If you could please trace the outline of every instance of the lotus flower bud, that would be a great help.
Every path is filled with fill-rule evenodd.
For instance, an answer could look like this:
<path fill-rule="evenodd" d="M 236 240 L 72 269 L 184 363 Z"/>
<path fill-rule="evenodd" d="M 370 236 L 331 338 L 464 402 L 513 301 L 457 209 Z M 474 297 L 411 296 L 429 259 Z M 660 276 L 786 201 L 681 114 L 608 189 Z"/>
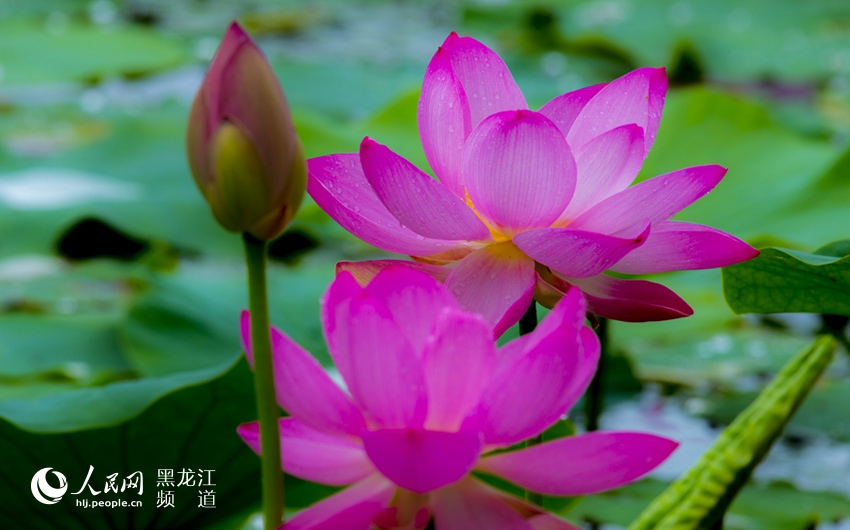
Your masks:
<path fill-rule="evenodd" d="M 225 229 L 236 232 L 247 232 L 261 240 L 270 240 L 280 234 L 293 218 L 301 202 L 306 184 L 305 160 L 285 96 L 271 68 L 262 53 L 240 26 L 235 21 L 229 28 L 211 64 L 191 107 L 187 135 L 187 145 L 189 164 L 196 183 L 207 201 L 215 218 Z"/>

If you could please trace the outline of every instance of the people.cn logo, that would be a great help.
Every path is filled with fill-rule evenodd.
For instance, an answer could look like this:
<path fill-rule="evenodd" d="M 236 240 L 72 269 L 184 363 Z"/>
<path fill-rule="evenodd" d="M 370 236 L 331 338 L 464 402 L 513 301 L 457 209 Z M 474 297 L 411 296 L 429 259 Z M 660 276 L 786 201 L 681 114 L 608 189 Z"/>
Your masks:
<path fill-rule="evenodd" d="M 59 488 L 54 488 L 48 482 L 47 477 L 48 473 L 52 468 L 48 467 L 40 470 L 34 475 L 31 484 L 32 493 L 36 500 L 44 504 L 54 504 L 58 502 L 66 492 L 68 488 L 66 477 L 61 473 L 57 471 L 52 471 L 59 481 Z"/>

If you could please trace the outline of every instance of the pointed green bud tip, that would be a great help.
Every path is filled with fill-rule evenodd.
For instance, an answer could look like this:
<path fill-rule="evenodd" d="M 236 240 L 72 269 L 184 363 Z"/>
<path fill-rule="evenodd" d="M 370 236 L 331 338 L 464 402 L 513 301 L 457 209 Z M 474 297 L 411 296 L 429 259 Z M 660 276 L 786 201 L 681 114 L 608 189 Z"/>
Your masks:
<path fill-rule="evenodd" d="M 285 96 L 270 66 L 260 50 L 237 23 L 233 22 L 227 31 L 193 102 L 187 129 L 187 151 L 189 163 L 195 182 L 208 202 L 217 221 L 229 231 L 248 232 L 261 239 L 271 240 L 282 232 L 296 213 L 306 186 L 304 159 Z"/>

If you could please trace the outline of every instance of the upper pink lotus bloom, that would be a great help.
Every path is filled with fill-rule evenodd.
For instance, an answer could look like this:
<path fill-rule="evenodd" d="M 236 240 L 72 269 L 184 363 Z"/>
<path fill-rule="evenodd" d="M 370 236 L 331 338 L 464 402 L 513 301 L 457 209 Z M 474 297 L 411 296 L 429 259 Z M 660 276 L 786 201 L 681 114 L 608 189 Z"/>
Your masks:
<path fill-rule="evenodd" d="M 413 256 L 419 263 L 403 262 L 445 281 L 465 309 L 481 312 L 500 332 L 517 321 L 534 297 L 549 308 L 573 285 L 583 291 L 593 314 L 625 321 L 660 320 L 690 315 L 693 311 L 679 296 L 660 284 L 639 280 L 622 280 L 602 273 L 607 270 L 636 274 L 726 266 L 754 257 L 758 251 L 735 237 L 707 226 L 668 219 L 712 189 L 727 171 L 716 165 L 689 168 L 659 176 L 630 187 L 655 139 L 667 87 L 664 69 L 641 68 L 609 83 L 592 86 L 561 95 L 534 112 L 530 109 L 502 59 L 478 41 L 451 34 L 438 50 L 426 70 L 418 112 L 420 138 L 436 180 L 384 146 L 366 137 L 358 152 L 323 156 L 308 160 L 308 192 L 329 215 L 357 237 L 384 250 Z M 385 265 L 386 261 L 340 264 L 364 282 Z"/>
<path fill-rule="evenodd" d="M 388 267 L 363 288 L 348 273 L 342 272 L 331 285 L 323 301 L 322 320 L 328 347 L 348 391 L 333 382 L 316 360 L 279 330 L 271 330 L 278 403 L 292 416 L 280 419 L 283 470 L 308 481 L 351 486 L 299 513 L 284 526 L 286 530 L 358 530 L 399 528 L 422 529 L 433 516 L 437 530 L 576 530 L 570 525 L 517 498 L 493 489 L 469 475 L 472 470 L 498 475 L 524 488 L 549 495 L 586 495 L 617 487 L 639 478 L 660 464 L 678 446 L 674 441 L 648 434 L 624 432 L 597 432 L 552 440 L 527 449 L 492 453 L 538 435 L 568 412 L 584 391 L 596 369 L 600 349 L 595 334 L 584 325 L 586 305 L 578 289 L 571 289 L 532 333 L 496 348 L 491 326 L 479 315 L 463 311 L 445 287 L 426 274 L 401 267 Z M 259 451 L 258 423 L 240 425 L 239 432 L 254 451 Z M 243 314 L 242 337 L 250 359 L 250 322 Z"/>

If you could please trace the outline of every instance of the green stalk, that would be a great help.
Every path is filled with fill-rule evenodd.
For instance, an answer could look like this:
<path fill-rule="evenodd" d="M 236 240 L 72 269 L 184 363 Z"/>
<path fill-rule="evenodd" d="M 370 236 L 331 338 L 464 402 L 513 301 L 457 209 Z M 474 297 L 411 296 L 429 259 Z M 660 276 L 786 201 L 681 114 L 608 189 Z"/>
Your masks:
<path fill-rule="evenodd" d="M 536 301 L 532 299 L 531 303 L 519 322 L 519 335 L 525 335 L 531 332 L 536 328 L 538 321 Z"/>
<path fill-rule="evenodd" d="M 589 386 L 586 397 L 586 405 L 585 409 L 586 421 L 586 428 L 588 432 L 598 430 L 599 426 L 599 420 L 604 407 L 604 399 L 608 361 L 610 355 L 609 348 L 609 333 L 608 331 L 609 323 L 607 319 L 602 317 L 598 317 L 599 324 L 596 330 L 600 343 L 600 356 L 597 370 Z"/>
<path fill-rule="evenodd" d="M 264 519 L 264 530 L 275 530 L 282 524 L 284 501 L 284 488 L 281 461 L 279 426 L 279 409 L 276 401 L 272 363 L 265 268 L 267 243 L 245 232 L 243 236 L 248 274 L 251 335 L 254 364 L 254 380 L 258 415 L 260 426 L 262 485 L 262 496 Z"/>
<path fill-rule="evenodd" d="M 533 298 L 527 310 L 520 320 L 519 325 L 519 331 L 520 335 L 525 335 L 532 332 L 536 327 L 538 323 L 537 307 L 536 302 Z M 539 506 L 543 506 L 543 496 L 537 493 L 526 490 L 525 497 L 528 502 L 535 504 Z M 526 441 L 526 448 L 543 443 L 543 434 Z"/>

